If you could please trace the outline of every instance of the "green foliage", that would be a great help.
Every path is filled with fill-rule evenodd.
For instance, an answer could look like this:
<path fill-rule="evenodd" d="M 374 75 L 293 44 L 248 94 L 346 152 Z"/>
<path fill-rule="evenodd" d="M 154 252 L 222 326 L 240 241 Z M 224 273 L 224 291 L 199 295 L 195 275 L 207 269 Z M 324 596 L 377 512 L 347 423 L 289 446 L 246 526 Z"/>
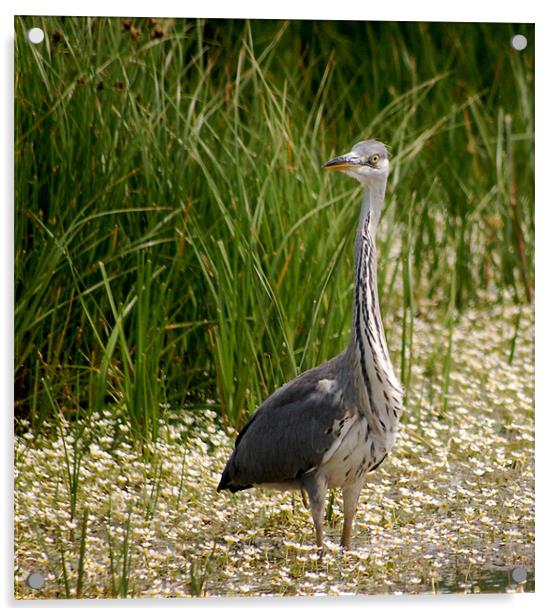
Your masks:
<path fill-rule="evenodd" d="M 351 313 L 352 247 L 361 193 L 352 180 L 322 175 L 319 164 L 364 138 L 374 137 L 389 143 L 393 159 L 387 206 L 380 232 L 380 289 L 387 328 L 401 306 L 405 325 L 401 365 L 406 386 L 411 382 L 413 318 L 421 297 L 435 297 L 447 312 L 450 332 L 459 309 L 478 300 L 477 289 L 513 289 L 518 303 L 531 299 L 534 219 L 533 184 L 533 26 L 455 24 L 244 21 L 25 17 L 16 19 L 15 136 L 15 347 L 16 413 L 38 427 L 53 413 L 52 395 L 64 416 L 83 415 L 116 403 L 141 443 L 156 439 L 165 405 L 195 409 L 213 405 L 228 422 L 237 427 L 264 396 L 293 375 L 341 351 L 347 341 Z M 23 33 L 32 25 L 41 25 L 47 37 L 39 47 L 28 44 Z M 518 30 L 529 38 L 525 52 L 512 51 L 508 40 Z M 450 350 L 442 368 L 450 371 Z"/>

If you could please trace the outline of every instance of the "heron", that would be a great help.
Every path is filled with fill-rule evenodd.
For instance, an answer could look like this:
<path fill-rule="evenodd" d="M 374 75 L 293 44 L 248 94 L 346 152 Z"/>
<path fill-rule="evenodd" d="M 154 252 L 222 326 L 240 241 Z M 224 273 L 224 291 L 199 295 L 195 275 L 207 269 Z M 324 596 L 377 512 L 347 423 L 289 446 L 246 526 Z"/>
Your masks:
<path fill-rule="evenodd" d="M 389 167 L 386 145 L 374 139 L 356 143 L 348 153 L 330 160 L 322 165 L 325 170 L 340 171 L 357 180 L 363 185 L 363 200 L 355 242 L 355 269 L 352 325 L 349 343 L 343 352 L 322 364 L 301 374 L 272 393 L 256 410 L 237 436 L 234 448 L 223 471 L 217 489 L 234 492 L 258 486 L 286 490 L 301 490 L 305 503 L 307 497 L 314 525 L 317 548 L 322 550 L 325 506 L 329 489 L 341 488 L 343 500 L 343 526 L 340 544 L 345 549 L 350 549 L 353 523 L 361 491 L 368 473 L 376 469 L 392 449 L 403 409 L 403 392 L 391 362 L 380 312 L 377 282 L 376 232 L 384 203 Z"/>

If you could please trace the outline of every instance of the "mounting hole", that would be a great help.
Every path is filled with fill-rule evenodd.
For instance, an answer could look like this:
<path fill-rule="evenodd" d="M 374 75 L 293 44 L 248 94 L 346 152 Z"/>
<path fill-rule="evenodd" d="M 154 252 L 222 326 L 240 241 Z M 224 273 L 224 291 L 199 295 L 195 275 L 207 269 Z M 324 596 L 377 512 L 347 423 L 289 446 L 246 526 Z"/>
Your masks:
<path fill-rule="evenodd" d="M 27 38 L 30 43 L 35 44 L 40 44 L 44 40 L 45 36 L 44 32 L 41 28 L 35 27 L 28 30 L 27 34 Z"/>
<path fill-rule="evenodd" d="M 33 589 L 39 589 L 43 587 L 45 582 L 44 576 L 40 573 L 34 572 L 29 575 L 26 581 L 28 586 Z"/>
<path fill-rule="evenodd" d="M 522 583 L 526 581 L 527 577 L 527 572 L 524 566 L 517 566 L 512 570 L 511 575 L 514 582 L 518 583 Z"/>
<path fill-rule="evenodd" d="M 521 34 L 516 34 L 518 35 L 514 35 L 511 39 L 511 43 L 510 43 L 512 48 L 518 51 L 520 51 L 524 50 L 527 46 L 528 42 L 526 37 L 525 36 Z"/>

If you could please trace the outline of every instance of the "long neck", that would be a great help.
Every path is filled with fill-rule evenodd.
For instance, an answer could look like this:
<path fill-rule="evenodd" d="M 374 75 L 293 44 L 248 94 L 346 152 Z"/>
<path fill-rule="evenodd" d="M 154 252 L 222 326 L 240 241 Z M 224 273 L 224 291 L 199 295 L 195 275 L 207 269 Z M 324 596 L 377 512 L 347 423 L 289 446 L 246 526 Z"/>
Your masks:
<path fill-rule="evenodd" d="M 358 402 L 373 415 L 382 418 L 381 422 L 385 423 L 390 415 L 397 421 L 402 411 L 402 392 L 395 375 L 389 355 L 381 317 L 377 287 L 377 256 L 375 240 L 378 222 L 384 202 L 385 184 L 365 188 L 358 232 L 355 244 L 355 273 L 353 319 L 351 339 L 347 351 L 347 357 L 358 393 Z"/>

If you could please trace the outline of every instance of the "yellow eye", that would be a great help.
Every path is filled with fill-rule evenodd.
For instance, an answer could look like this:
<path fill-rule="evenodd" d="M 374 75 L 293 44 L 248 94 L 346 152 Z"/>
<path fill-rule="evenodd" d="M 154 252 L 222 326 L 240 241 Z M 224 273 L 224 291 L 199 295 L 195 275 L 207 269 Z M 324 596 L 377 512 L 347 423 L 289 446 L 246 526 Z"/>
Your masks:
<path fill-rule="evenodd" d="M 370 162 L 375 165 L 376 164 L 379 162 L 380 158 L 381 157 L 377 154 L 375 154 L 370 158 Z"/>

